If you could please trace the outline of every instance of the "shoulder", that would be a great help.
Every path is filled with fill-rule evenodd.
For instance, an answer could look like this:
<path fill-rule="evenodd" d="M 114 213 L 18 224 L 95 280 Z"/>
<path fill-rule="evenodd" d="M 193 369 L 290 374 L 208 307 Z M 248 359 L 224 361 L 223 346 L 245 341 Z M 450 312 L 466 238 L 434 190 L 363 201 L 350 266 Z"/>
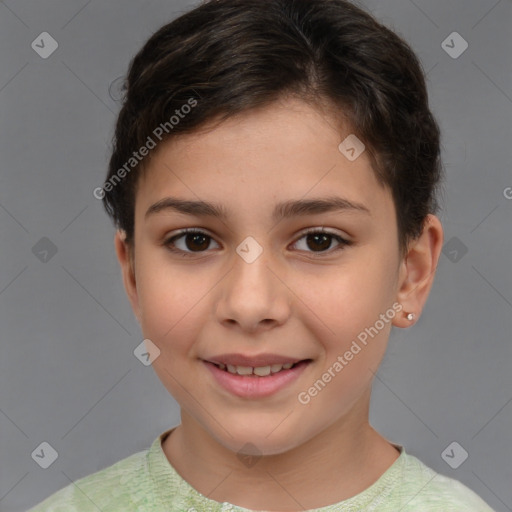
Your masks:
<path fill-rule="evenodd" d="M 82 512 L 97 511 L 107 512 L 122 510 L 127 512 L 139 510 L 142 501 L 148 498 L 151 493 L 149 474 L 147 470 L 147 449 L 131 455 L 99 471 L 79 479 L 56 492 L 34 507 L 26 512 Z"/>
<path fill-rule="evenodd" d="M 410 454 L 405 454 L 405 461 L 401 487 L 403 512 L 432 512 L 436 511 L 451 512 L 459 512 L 463 510 L 467 512 L 495 512 L 476 493 L 459 481 L 442 474 L 438 473 Z"/>

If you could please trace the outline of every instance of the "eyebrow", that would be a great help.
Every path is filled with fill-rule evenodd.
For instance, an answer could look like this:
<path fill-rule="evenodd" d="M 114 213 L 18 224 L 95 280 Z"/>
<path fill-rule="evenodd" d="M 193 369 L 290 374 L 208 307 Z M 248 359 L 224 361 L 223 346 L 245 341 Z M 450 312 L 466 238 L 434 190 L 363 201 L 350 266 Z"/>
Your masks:
<path fill-rule="evenodd" d="M 272 217 L 274 222 L 287 218 L 298 216 L 304 216 L 337 211 L 352 211 L 365 213 L 371 215 L 369 209 L 362 204 L 339 197 L 335 196 L 305 200 L 291 200 L 279 203 L 275 206 Z M 229 213 L 222 205 L 209 202 L 201 201 L 184 200 L 173 197 L 166 197 L 151 205 L 146 212 L 145 218 L 163 211 L 170 210 L 189 215 L 200 216 L 209 216 L 223 220 L 227 220 Z"/>

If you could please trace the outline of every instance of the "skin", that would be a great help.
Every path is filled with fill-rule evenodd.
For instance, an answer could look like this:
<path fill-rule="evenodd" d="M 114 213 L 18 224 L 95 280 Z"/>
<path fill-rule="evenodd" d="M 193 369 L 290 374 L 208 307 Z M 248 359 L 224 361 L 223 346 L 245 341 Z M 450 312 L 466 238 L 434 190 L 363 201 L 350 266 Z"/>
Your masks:
<path fill-rule="evenodd" d="M 414 324 L 405 315 L 414 311 L 417 320 L 429 294 L 442 245 L 443 233 L 439 219 L 431 214 L 426 220 L 422 235 L 409 245 L 406 256 L 400 257 L 395 209 L 390 190 L 377 183 L 366 152 L 351 162 L 337 149 L 340 142 L 351 132 L 301 100 L 288 98 L 261 109 L 239 115 L 209 129 L 173 138 L 159 145 L 140 181 L 136 196 L 134 250 L 125 242 L 122 230 L 117 232 L 114 240 L 126 291 L 145 338 L 150 339 L 161 351 L 152 366 L 164 385 L 181 406 L 181 423 L 163 443 L 164 454 L 180 475 L 205 496 L 255 510 L 293 511 L 320 507 L 352 497 L 372 485 L 397 459 L 399 452 L 369 425 L 371 383 L 385 352 L 392 324 L 403 329 Z M 270 397 L 255 399 L 238 398 L 218 386 L 200 358 L 234 352 L 252 355 L 267 352 L 313 360 L 295 382 Z M 298 394 L 309 389 L 365 329 L 376 322 L 396 302 L 404 307 L 308 404 L 298 403 Z M 273 221 L 270 216 L 275 203 L 285 200 L 320 198 L 335 195 L 363 204 L 369 211 L 337 211 Z M 231 213 L 226 221 L 204 216 L 197 217 L 165 210 L 145 218 L 146 209 L 166 196 L 220 203 Z M 183 228 L 199 228 L 212 238 L 197 241 L 184 235 L 174 245 L 192 256 L 186 257 L 171 252 L 164 242 Z M 256 260 L 248 264 L 235 250 L 248 235 L 254 238 L 264 250 Z M 353 242 L 345 247 L 330 236 L 323 243 L 304 236 L 304 229 L 323 227 Z M 262 456 L 251 468 L 242 463 L 236 453 L 249 441 Z"/>

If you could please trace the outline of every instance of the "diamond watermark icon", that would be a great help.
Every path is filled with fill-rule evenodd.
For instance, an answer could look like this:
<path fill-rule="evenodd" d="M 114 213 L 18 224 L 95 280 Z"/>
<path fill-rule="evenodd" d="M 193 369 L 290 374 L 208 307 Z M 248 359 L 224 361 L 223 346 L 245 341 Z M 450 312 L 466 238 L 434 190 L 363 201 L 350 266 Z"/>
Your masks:
<path fill-rule="evenodd" d="M 160 350 L 150 339 L 145 339 L 135 348 L 134 353 L 135 357 L 146 366 L 148 366 L 152 364 L 160 354 Z"/>
<path fill-rule="evenodd" d="M 46 237 L 42 237 L 32 248 L 32 252 L 41 262 L 45 263 L 49 261 L 57 252 L 57 248 L 51 240 Z"/>
<path fill-rule="evenodd" d="M 253 237 L 249 236 L 240 243 L 236 249 L 236 251 L 247 263 L 251 263 L 255 261 L 259 257 L 263 251 L 262 247 Z"/>
<path fill-rule="evenodd" d="M 365 146 L 363 142 L 354 134 L 350 134 L 339 144 L 338 148 L 341 153 L 350 161 L 354 161 L 365 151 Z"/>
<path fill-rule="evenodd" d="M 464 53 L 468 47 L 468 43 L 459 33 L 454 31 L 440 44 L 443 49 L 451 58 L 456 59 L 460 57 Z"/>
<path fill-rule="evenodd" d="M 442 250 L 443 254 L 451 261 L 454 263 L 458 262 L 468 251 L 467 246 L 458 238 L 454 236 L 447 241 Z"/>
<path fill-rule="evenodd" d="M 43 32 L 37 36 L 31 44 L 32 49 L 38 54 L 41 58 L 46 59 L 51 56 L 58 47 L 57 41 L 47 32 Z"/>
<path fill-rule="evenodd" d="M 444 450 L 441 455 L 442 459 L 453 469 L 457 469 L 468 457 L 468 453 L 458 442 L 454 441 L 448 446 Z"/>
<path fill-rule="evenodd" d="M 47 442 L 42 442 L 31 454 L 32 459 L 42 468 L 45 469 L 49 467 L 58 457 L 58 452 Z"/>
<path fill-rule="evenodd" d="M 252 443 L 246 443 L 237 453 L 237 457 L 243 464 L 249 468 L 253 467 L 259 460 L 262 455 L 261 451 Z"/>

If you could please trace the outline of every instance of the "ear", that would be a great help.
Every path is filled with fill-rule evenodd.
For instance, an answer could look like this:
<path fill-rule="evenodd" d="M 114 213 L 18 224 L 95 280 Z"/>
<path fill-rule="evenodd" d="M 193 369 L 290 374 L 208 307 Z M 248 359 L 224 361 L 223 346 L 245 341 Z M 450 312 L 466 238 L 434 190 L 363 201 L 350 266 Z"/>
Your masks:
<path fill-rule="evenodd" d="M 124 286 L 136 318 L 140 324 L 141 318 L 136 284 L 134 258 L 133 250 L 125 240 L 126 236 L 125 231 L 117 229 L 114 239 L 114 243 L 117 256 L 121 268 Z"/>
<path fill-rule="evenodd" d="M 400 265 L 397 300 L 403 307 L 402 313 L 393 319 L 393 325 L 400 327 L 410 327 L 419 318 L 432 286 L 443 242 L 443 231 L 441 223 L 437 216 L 429 214 L 425 220 L 421 235 L 409 244 L 406 255 Z M 414 319 L 408 321 L 407 316 L 410 312 L 415 315 Z"/>

